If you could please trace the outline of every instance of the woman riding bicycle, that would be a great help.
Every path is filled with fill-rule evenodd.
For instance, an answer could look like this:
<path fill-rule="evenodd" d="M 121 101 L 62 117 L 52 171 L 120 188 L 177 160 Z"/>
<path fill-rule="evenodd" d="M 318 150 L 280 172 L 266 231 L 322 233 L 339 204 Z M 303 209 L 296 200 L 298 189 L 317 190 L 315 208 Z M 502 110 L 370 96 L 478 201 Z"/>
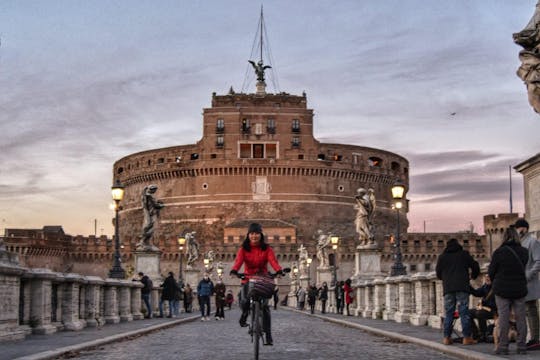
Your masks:
<path fill-rule="evenodd" d="M 242 281 L 242 286 L 239 299 L 242 312 L 239 322 L 242 327 L 247 326 L 247 320 L 249 309 L 248 284 L 250 276 L 264 274 L 268 274 L 267 265 L 269 263 L 278 275 L 284 274 L 279 264 L 271 247 L 265 243 L 265 238 L 260 224 L 256 223 L 252 223 L 249 227 L 247 235 L 241 247 L 238 251 L 235 261 L 230 272 L 231 275 L 237 275 L 240 268 L 244 265 L 244 273 L 245 277 Z M 265 345 L 273 345 L 273 341 L 271 333 L 271 323 L 270 312 L 267 298 L 263 307 L 263 330 L 266 336 L 266 340 Z"/>

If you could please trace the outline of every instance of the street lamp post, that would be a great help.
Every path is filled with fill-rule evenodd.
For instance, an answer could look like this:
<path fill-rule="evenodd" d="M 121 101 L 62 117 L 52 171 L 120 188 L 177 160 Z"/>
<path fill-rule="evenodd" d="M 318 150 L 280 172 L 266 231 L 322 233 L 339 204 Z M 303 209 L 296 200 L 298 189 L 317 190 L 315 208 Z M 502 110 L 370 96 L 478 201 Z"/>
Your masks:
<path fill-rule="evenodd" d="M 394 205 L 396 210 L 397 218 L 397 224 L 395 240 L 395 260 L 392 266 L 391 271 L 391 276 L 395 276 L 406 275 L 406 269 L 402 262 L 401 244 L 400 233 L 400 210 L 403 206 L 402 199 L 404 198 L 405 190 L 405 185 L 398 179 L 391 188 L 392 196 L 394 200 Z"/>
<path fill-rule="evenodd" d="M 337 236 L 331 236 L 330 239 L 331 245 L 332 243 L 332 248 L 334 252 L 334 258 L 333 271 L 332 286 L 335 286 L 337 283 L 337 257 L 338 259 L 337 253 L 339 241 L 339 237 Z"/>
<path fill-rule="evenodd" d="M 124 194 L 124 187 L 118 179 L 117 179 L 114 185 L 111 189 L 112 197 L 115 202 L 115 236 L 114 234 L 115 242 L 115 248 L 113 264 L 112 268 L 109 273 L 109 277 L 112 278 L 125 279 L 125 271 L 121 265 L 120 245 L 119 232 L 119 217 L 120 203 L 123 198 Z"/>
<path fill-rule="evenodd" d="M 179 247 L 179 281 L 182 281 L 183 279 L 183 252 L 186 241 L 185 237 L 181 235 L 179 235 L 178 239 L 177 239 Z"/>
<path fill-rule="evenodd" d="M 204 258 L 206 259 L 203 259 L 203 262 L 205 267 L 205 271 L 208 271 L 209 267 L 210 261 L 208 258 Z"/>

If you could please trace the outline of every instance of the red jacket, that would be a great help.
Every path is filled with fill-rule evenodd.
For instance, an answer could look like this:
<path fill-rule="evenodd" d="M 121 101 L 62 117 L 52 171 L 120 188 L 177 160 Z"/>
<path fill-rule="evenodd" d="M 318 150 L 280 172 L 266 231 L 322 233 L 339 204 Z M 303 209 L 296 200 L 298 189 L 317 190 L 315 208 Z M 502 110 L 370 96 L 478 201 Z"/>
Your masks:
<path fill-rule="evenodd" d="M 346 304 L 350 304 L 353 302 L 353 298 L 352 294 L 353 290 L 352 287 L 345 283 L 343 289 L 344 289 L 345 297 L 345 302 Z"/>
<path fill-rule="evenodd" d="M 269 263 L 276 272 L 282 269 L 279 264 L 271 247 L 267 246 L 266 250 L 262 250 L 259 246 L 252 246 L 250 251 L 246 251 L 242 246 L 238 251 L 235 261 L 232 267 L 232 270 L 239 271 L 243 263 L 244 266 L 244 273 L 247 277 L 241 282 L 245 284 L 248 280 L 250 275 L 263 274 L 268 273 L 267 264 Z"/>

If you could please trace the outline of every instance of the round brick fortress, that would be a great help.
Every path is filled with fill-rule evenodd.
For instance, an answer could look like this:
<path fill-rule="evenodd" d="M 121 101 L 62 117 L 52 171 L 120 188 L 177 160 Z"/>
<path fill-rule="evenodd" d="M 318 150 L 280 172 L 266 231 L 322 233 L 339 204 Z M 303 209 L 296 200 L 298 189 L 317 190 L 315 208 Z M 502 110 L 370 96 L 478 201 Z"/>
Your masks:
<path fill-rule="evenodd" d="M 158 186 L 156 197 L 165 203 L 155 234 L 154 243 L 161 248 L 169 248 L 179 235 L 189 230 L 196 232 L 203 251 L 216 250 L 220 259 L 230 261 L 244 237 L 248 222 L 261 221 L 269 242 L 273 245 L 279 258 L 290 259 L 297 255 L 297 244 L 303 243 L 314 254 L 317 229 L 340 236 L 342 255 L 353 254 L 356 243 L 354 197 L 358 188 L 374 188 L 378 206 L 374 218 L 376 241 L 381 242 L 396 229 L 396 213 L 392 208 L 391 187 L 398 178 L 408 186 L 408 161 L 400 155 L 383 150 L 353 145 L 320 143 L 313 136 L 313 110 L 307 108 L 307 95 L 298 96 L 287 94 L 248 94 L 232 92 L 226 95 L 212 95 L 212 107 L 203 110 L 203 137 L 198 143 L 144 151 L 126 156 L 114 163 L 113 180 L 119 179 L 127 188 L 120 213 L 120 239 L 131 244 L 138 242 L 143 221 L 141 197 L 144 187 L 153 184 Z M 408 225 L 405 208 L 401 213 L 402 231 L 406 231 Z"/>

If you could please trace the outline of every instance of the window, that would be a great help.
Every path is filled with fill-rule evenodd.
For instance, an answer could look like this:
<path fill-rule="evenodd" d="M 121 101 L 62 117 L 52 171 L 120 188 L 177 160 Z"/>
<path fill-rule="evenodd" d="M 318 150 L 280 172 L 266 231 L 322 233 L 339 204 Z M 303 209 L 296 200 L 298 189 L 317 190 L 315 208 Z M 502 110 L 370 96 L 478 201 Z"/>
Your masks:
<path fill-rule="evenodd" d="M 242 132 L 245 133 L 249 133 L 250 131 L 250 123 L 249 119 L 245 118 L 242 121 Z"/>
<path fill-rule="evenodd" d="M 304 155 L 303 154 L 299 154 L 298 157 L 299 160 L 303 160 L 304 159 Z"/>
<path fill-rule="evenodd" d="M 325 155 L 321 153 L 322 154 L 318 154 L 317 156 L 317 160 L 322 161 L 326 160 L 325 159 Z"/>
<path fill-rule="evenodd" d="M 240 144 L 240 158 L 251 158 L 251 144 L 247 144 L 244 143 Z"/>
<path fill-rule="evenodd" d="M 424 266 L 425 271 L 431 271 L 431 263 L 426 263 Z"/>
<path fill-rule="evenodd" d="M 274 143 L 270 144 L 266 144 L 266 158 L 273 158 L 273 159 L 277 158 L 277 145 Z"/>
<path fill-rule="evenodd" d="M 262 144 L 253 144 L 253 158 L 264 158 L 264 145 Z"/>
<path fill-rule="evenodd" d="M 216 131 L 217 133 L 221 133 L 224 132 L 224 119 L 217 119 L 216 127 Z"/>
<path fill-rule="evenodd" d="M 253 143 L 239 142 L 239 158 L 246 159 L 278 159 L 278 151 L 277 142 L 267 143 Z"/>
<path fill-rule="evenodd" d="M 413 272 L 417 270 L 417 268 L 415 264 L 411 264 L 410 267 L 410 271 Z"/>
<path fill-rule="evenodd" d="M 224 146 L 224 136 L 217 136 L 216 141 L 216 146 L 221 148 L 222 147 Z"/>
<path fill-rule="evenodd" d="M 270 134 L 275 134 L 275 120 L 273 118 L 269 118 L 268 120 L 267 118 L 267 132 Z"/>
<path fill-rule="evenodd" d="M 159 158 L 157 161 L 158 164 L 163 164 L 165 161 L 165 159 L 163 158 Z"/>
<path fill-rule="evenodd" d="M 392 162 L 391 165 L 391 169 L 394 171 L 398 171 L 400 170 L 400 166 L 399 163 L 395 162 Z"/>
<path fill-rule="evenodd" d="M 298 136 L 294 136 L 292 139 L 292 147 L 294 148 L 298 148 L 300 145 L 300 138 Z"/>
<path fill-rule="evenodd" d="M 190 157 L 192 161 L 193 160 L 197 160 L 199 158 L 199 154 L 197 153 L 192 153 Z"/>
<path fill-rule="evenodd" d="M 382 165 L 382 159 L 381 159 L 377 157 L 370 157 L 368 160 L 368 162 L 369 166 L 374 167 L 381 167 Z"/>
<path fill-rule="evenodd" d="M 295 132 L 300 132 L 300 121 L 297 119 L 293 119 L 292 122 L 292 131 Z"/>
<path fill-rule="evenodd" d="M 119 174 L 123 173 L 124 169 L 123 167 L 119 167 L 117 170 L 118 175 Z"/>

